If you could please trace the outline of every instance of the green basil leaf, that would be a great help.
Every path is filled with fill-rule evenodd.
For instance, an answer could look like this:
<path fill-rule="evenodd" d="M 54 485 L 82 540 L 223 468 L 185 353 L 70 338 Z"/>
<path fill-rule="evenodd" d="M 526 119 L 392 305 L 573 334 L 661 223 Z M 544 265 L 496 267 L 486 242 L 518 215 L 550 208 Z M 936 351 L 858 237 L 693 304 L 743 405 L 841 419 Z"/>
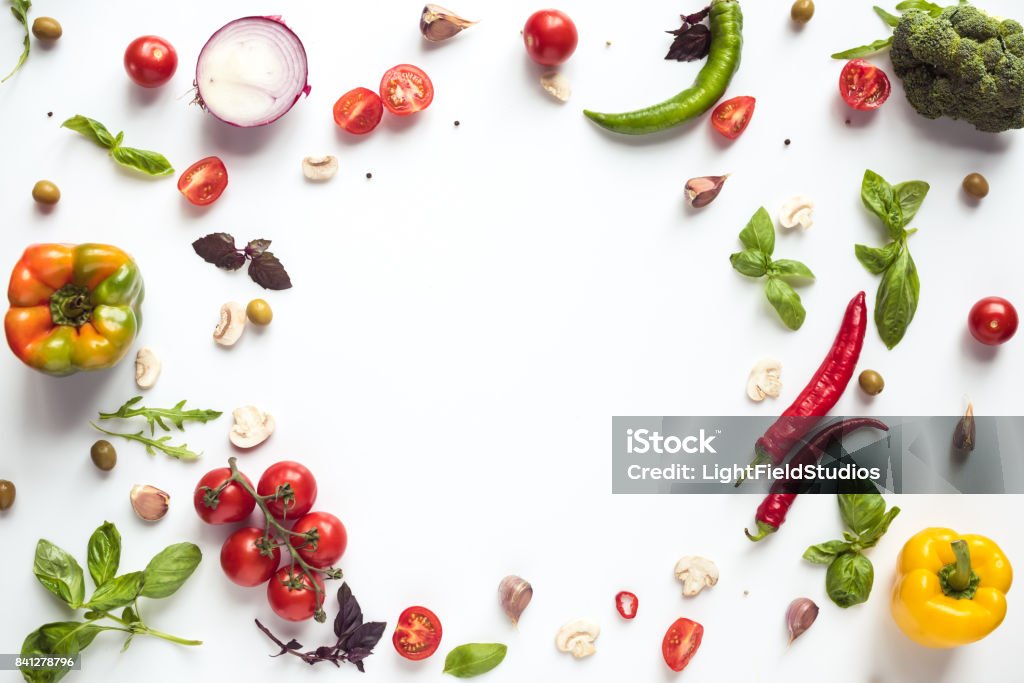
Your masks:
<path fill-rule="evenodd" d="M 901 18 L 888 12 L 879 6 L 874 6 L 874 10 L 879 17 L 888 25 L 891 27 L 895 27 L 900 23 Z"/>
<path fill-rule="evenodd" d="M 887 511 L 880 521 L 875 526 L 864 533 L 860 541 L 861 545 L 866 548 L 874 547 L 887 531 L 891 523 L 900 512 L 900 507 L 893 507 Z"/>
<path fill-rule="evenodd" d="M 491 671 L 503 661 L 507 652 L 507 646 L 499 643 L 471 643 L 458 646 L 450 651 L 445 660 L 443 672 L 459 678 L 470 678 Z"/>
<path fill-rule="evenodd" d="M 828 565 L 839 555 L 848 552 L 851 547 L 850 543 L 838 540 L 831 541 L 810 546 L 806 550 L 803 555 L 803 559 L 815 564 Z"/>
<path fill-rule="evenodd" d="M 34 562 L 33 572 L 42 585 L 72 608 L 77 609 L 82 605 L 85 590 L 83 570 L 75 559 L 65 551 L 45 539 L 41 539 L 37 545 Z"/>
<path fill-rule="evenodd" d="M 845 608 L 865 602 L 868 598 L 872 589 L 874 574 L 872 564 L 869 559 L 858 553 L 847 552 L 838 556 L 829 566 L 826 575 L 826 592 L 836 605 Z"/>
<path fill-rule="evenodd" d="M 837 498 L 842 518 L 848 527 L 857 534 L 861 535 L 873 528 L 881 521 L 885 512 L 885 502 L 881 495 L 874 493 L 866 493 L 864 494 L 838 494 Z"/>
<path fill-rule="evenodd" d="M 873 274 L 880 274 L 886 270 L 893 262 L 898 257 L 901 246 L 901 242 L 892 242 L 881 248 L 875 248 L 859 244 L 855 244 L 855 253 L 857 258 L 866 269 Z"/>
<path fill-rule="evenodd" d="M 795 260 L 787 259 L 781 259 L 770 263 L 769 272 L 777 276 L 782 277 L 813 280 L 815 277 L 812 271 L 803 263 Z"/>
<path fill-rule="evenodd" d="M 895 197 L 901 209 L 902 221 L 901 228 L 906 227 L 913 219 L 920 208 L 930 188 L 929 184 L 923 181 L 909 181 L 897 184 L 893 188 Z"/>
<path fill-rule="evenodd" d="M 18 61 L 12 71 L 0 81 L 0 83 L 5 82 L 19 70 L 28 58 L 31 46 L 30 29 L 27 14 L 31 7 L 31 0 L 11 0 L 11 12 L 15 19 L 24 27 L 23 49 Z"/>
<path fill-rule="evenodd" d="M 917 271 L 908 249 L 904 247 L 897 258 L 885 272 L 880 282 L 876 297 L 875 312 L 875 321 L 881 338 L 888 348 L 892 349 L 901 341 L 915 314 L 919 299 L 920 283 Z"/>
<path fill-rule="evenodd" d="M 760 207 L 755 213 L 739 235 L 740 240 L 747 249 L 760 251 L 765 255 L 770 257 L 774 253 L 775 239 L 774 222 L 764 207 Z"/>
<path fill-rule="evenodd" d="M 128 147 L 115 146 L 110 153 L 114 160 L 121 165 L 138 170 L 150 176 L 163 176 L 175 173 L 174 169 L 168 160 L 162 155 L 156 152 Z"/>
<path fill-rule="evenodd" d="M 878 40 L 868 44 L 832 54 L 831 58 L 845 60 L 866 57 L 881 51 L 890 47 L 894 38 L 890 37 Z"/>
<path fill-rule="evenodd" d="M 31 657 L 49 655 L 75 655 L 87 647 L 100 632 L 106 629 L 88 623 L 78 622 L 55 622 L 43 626 L 29 634 L 24 640 L 20 653 L 22 657 Z M 31 683 L 53 683 L 62 679 L 70 669 L 66 668 L 59 668 L 44 670 L 32 670 L 21 668 L 23 678 Z"/>
<path fill-rule="evenodd" d="M 861 195 L 862 201 L 866 207 L 883 221 L 893 239 L 900 239 L 903 235 L 903 220 L 901 204 L 897 201 L 893 187 L 882 177 L 870 170 L 866 170 L 862 182 Z"/>
<path fill-rule="evenodd" d="M 87 565 L 94 584 L 98 587 L 104 584 L 115 576 L 119 566 L 121 550 L 121 537 L 113 523 L 105 522 L 91 535 L 88 546 Z"/>
<path fill-rule="evenodd" d="M 768 265 L 768 259 L 761 251 L 752 249 L 746 249 L 730 255 L 730 261 L 734 269 L 746 276 L 751 277 L 760 277 L 766 274 Z"/>
<path fill-rule="evenodd" d="M 110 148 L 114 146 L 114 138 L 104 125 L 94 120 L 81 115 L 75 115 L 75 116 L 63 122 L 62 127 L 71 129 L 89 138 L 98 144 L 106 148 Z"/>
<path fill-rule="evenodd" d="M 115 578 L 101 585 L 94 593 L 85 607 L 95 610 L 104 611 L 131 605 L 139 595 L 143 584 L 143 572 L 133 572 Z"/>
<path fill-rule="evenodd" d="M 800 296 L 789 284 L 776 277 L 769 277 L 765 289 L 766 296 L 779 315 L 783 323 L 791 330 L 798 330 L 802 325 L 806 316 L 806 312 L 802 305 Z"/>
<path fill-rule="evenodd" d="M 200 563 L 202 558 L 201 550 L 194 544 L 190 543 L 179 543 L 166 548 L 155 556 L 144 570 L 143 585 L 140 595 L 145 597 L 158 599 L 168 597 L 177 591 L 192 574 Z"/>
<path fill-rule="evenodd" d="M 131 624 L 142 622 L 138 615 L 133 606 L 127 606 L 122 612 L 121 619 Z"/>

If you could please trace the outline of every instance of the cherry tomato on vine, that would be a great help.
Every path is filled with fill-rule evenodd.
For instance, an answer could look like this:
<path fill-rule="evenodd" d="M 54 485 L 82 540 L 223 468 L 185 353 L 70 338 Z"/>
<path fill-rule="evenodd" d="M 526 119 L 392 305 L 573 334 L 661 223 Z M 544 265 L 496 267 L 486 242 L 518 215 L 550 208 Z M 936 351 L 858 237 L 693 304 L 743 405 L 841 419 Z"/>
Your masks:
<path fill-rule="evenodd" d="M 384 75 L 380 83 L 379 92 L 383 104 L 391 113 L 401 116 L 406 116 L 425 109 L 431 104 L 434 96 L 434 89 L 431 81 L 425 72 L 415 66 L 407 64 L 400 64 L 388 70 Z"/>
<path fill-rule="evenodd" d="M 300 557 L 313 567 L 322 568 L 331 567 L 340 560 L 347 546 L 347 531 L 342 522 L 334 515 L 323 512 L 312 512 L 302 517 L 292 528 L 292 534 L 305 534 L 316 528 L 318 539 L 314 544 L 306 543 L 293 535 L 292 540 Z"/>
<path fill-rule="evenodd" d="M 349 133 L 359 135 L 368 133 L 375 129 L 382 119 L 383 111 L 383 104 L 379 95 L 366 88 L 358 87 L 342 95 L 333 106 L 333 116 L 335 124 Z"/>
<path fill-rule="evenodd" d="M 303 621 L 312 617 L 324 601 L 324 588 L 322 580 L 318 575 L 314 575 L 314 579 L 320 590 L 318 602 L 316 591 L 308 576 L 296 567 L 282 567 L 273 576 L 267 585 L 268 602 L 275 613 L 283 619 L 290 621 Z"/>
<path fill-rule="evenodd" d="M 857 110 L 868 111 L 877 109 L 887 100 L 891 91 L 891 84 L 886 74 L 882 70 L 863 59 L 855 59 L 848 62 L 842 70 L 839 85 L 841 96 L 848 105 Z"/>
<path fill-rule="evenodd" d="M 747 127 L 753 115 L 756 102 L 755 98 L 748 96 L 739 96 L 721 103 L 713 110 L 711 120 L 716 131 L 729 139 L 737 139 Z"/>
<path fill-rule="evenodd" d="M 217 156 L 211 156 L 202 159 L 190 166 L 180 177 L 177 184 L 178 189 L 190 203 L 199 206 L 209 205 L 218 199 L 224 191 L 228 183 L 228 175 L 224 164 Z"/>
<path fill-rule="evenodd" d="M 416 661 L 425 659 L 433 655 L 438 648 L 442 637 L 442 628 L 441 623 L 435 614 L 427 608 L 414 606 L 404 610 L 399 617 L 392 640 L 396 651 L 404 658 Z"/>
<path fill-rule="evenodd" d="M 987 297 L 980 300 L 971 308 L 968 319 L 969 330 L 976 340 L 987 345 L 1000 345 L 1012 338 L 1017 330 L 1019 322 L 1018 315 L 1013 305 L 1006 299 L 999 297 Z"/>
<path fill-rule="evenodd" d="M 216 525 L 237 522 L 249 516 L 255 508 L 255 500 L 241 484 L 231 480 L 220 493 L 215 491 L 231 479 L 231 468 L 224 467 L 213 470 L 204 475 L 197 484 L 194 494 L 194 506 L 200 518 L 207 523 Z M 251 487 L 251 483 L 248 478 L 242 475 L 247 484 Z"/>
<path fill-rule="evenodd" d="M 535 12 L 528 19 L 523 30 L 523 37 L 528 55 L 536 63 L 547 66 L 560 65 L 569 59 L 576 49 L 578 41 L 578 34 L 575 24 L 565 13 L 558 10 L 548 9 Z"/>
<path fill-rule="evenodd" d="M 317 483 L 312 473 L 304 466 L 294 461 L 283 461 L 271 465 L 262 475 L 257 486 L 257 495 L 264 496 L 280 495 L 277 499 L 267 500 L 266 504 L 271 514 L 280 519 L 294 520 L 309 512 L 317 498 Z"/>
<path fill-rule="evenodd" d="M 671 670 L 678 672 L 686 667 L 701 644 L 704 630 L 702 625 L 685 618 L 678 618 L 669 628 L 664 637 L 662 645 L 662 652 L 664 660 Z"/>
<path fill-rule="evenodd" d="M 128 46 L 124 54 L 124 67 L 131 80 L 140 86 L 147 88 L 155 88 L 168 82 L 173 76 L 176 70 L 178 62 L 177 54 L 173 46 L 165 40 L 159 37 L 151 35 L 146 35 L 133 40 Z"/>
<path fill-rule="evenodd" d="M 250 587 L 257 586 L 267 582 L 279 567 L 281 555 L 280 549 L 273 545 L 274 538 L 265 539 L 264 530 L 256 527 L 247 527 L 238 530 L 228 537 L 221 549 L 220 559 L 222 568 L 226 576 L 233 582 L 241 586 Z"/>
<path fill-rule="evenodd" d="M 621 617 L 628 620 L 631 620 L 636 617 L 638 609 L 638 598 L 633 592 L 623 591 L 616 594 L 615 601 L 616 608 Z"/>

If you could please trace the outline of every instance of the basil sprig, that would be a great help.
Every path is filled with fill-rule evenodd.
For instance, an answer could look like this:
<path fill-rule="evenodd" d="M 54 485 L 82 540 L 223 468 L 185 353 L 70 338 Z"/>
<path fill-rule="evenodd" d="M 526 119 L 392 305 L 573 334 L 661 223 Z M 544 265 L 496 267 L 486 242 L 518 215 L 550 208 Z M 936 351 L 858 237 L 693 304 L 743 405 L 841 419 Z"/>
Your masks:
<path fill-rule="evenodd" d="M 900 510 L 897 506 L 886 511 L 885 501 L 870 483 L 865 483 L 864 492 L 838 494 L 838 499 L 841 516 L 849 530 L 843 532 L 844 540 L 834 540 L 809 546 L 803 555 L 804 559 L 815 564 L 827 565 L 826 582 L 827 593 L 834 603 L 844 608 L 865 602 L 869 597 L 873 584 L 874 573 L 872 563 L 861 551 L 875 546 L 886 532 L 894 518 L 899 514 Z"/>
<path fill-rule="evenodd" d="M 100 122 L 81 115 L 77 115 L 61 123 L 63 127 L 75 131 L 92 140 L 100 146 L 108 149 L 111 157 L 120 165 L 138 170 L 147 175 L 154 176 L 166 176 L 174 173 L 174 169 L 170 163 L 163 155 L 156 152 L 128 147 L 122 145 L 124 133 L 120 132 L 115 136 Z"/>
<path fill-rule="evenodd" d="M 183 645 L 199 645 L 201 641 L 187 640 L 150 629 L 140 618 L 137 602 L 139 597 L 165 598 L 175 593 L 193 573 L 201 561 L 201 550 L 192 543 L 181 543 L 170 546 L 156 555 L 144 570 L 117 575 L 121 553 L 121 537 L 113 523 L 105 522 L 92 535 L 88 542 L 87 567 L 96 589 L 86 601 L 84 570 L 71 554 L 43 538 L 37 544 L 33 572 L 42 585 L 72 610 L 84 609 L 83 621 L 65 621 L 46 624 L 29 634 L 22 645 L 21 656 L 25 658 L 44 655 L 78 655 L 102 631 L 119 631 L 128 634 L 122 649 L 127 649 L 135 635 L 149 635 Z M 22 668 L 23 677 L 31 683 L 52 683 L 63 678 L 70 669 L 60 666 L 49 669 Z M 121 610 L 120 615 L 112 614 L 113 610 Z"/>
<path fill-rule="evenodd" d="M 738 236 L 745 249 L 731 255 L 730 260 L 734 269 L 747 277 L 758 278 L 766 276 L 765 291 L 767 299 L 775 309 L 783 323 L 791 330 L 799 330 L 805 319 L 806 313 L 799 295 L 787 280 L 813 280 L 815 276 L 803 262 L 787 259 L 772 260 L 775 246 L 775 234 L 774 223 L 765 209 L 761 206 Z"/>
<path fill-rule="evenodd" d="M 490 671 L 498 666 L 504 659 L 507 653 L 507 646 L 499 643 L 469 643 L 454 648 L 446 657 L 443 672 L 458 678 L 470 678 Z"/>
<path fill-rule="evenodd" d="M 925 181 L 907 181 L 894 186 L 872 171 L 867 169 L 862 182 L 861 195 L 865 207 L 881 219 L 892 241 L 880 248 L 855 244 L 855 256 L 870 273 L 883 276 L 877 291 L 874 318 L 881 338 L 889 349 L 894 348 L 903 338 L 915 314 L 919 299 L 920 285 L 918 271 L 909 251 L 907 240 L 917 229 L 906 229 L 920 208 L 930 188 Z"/>

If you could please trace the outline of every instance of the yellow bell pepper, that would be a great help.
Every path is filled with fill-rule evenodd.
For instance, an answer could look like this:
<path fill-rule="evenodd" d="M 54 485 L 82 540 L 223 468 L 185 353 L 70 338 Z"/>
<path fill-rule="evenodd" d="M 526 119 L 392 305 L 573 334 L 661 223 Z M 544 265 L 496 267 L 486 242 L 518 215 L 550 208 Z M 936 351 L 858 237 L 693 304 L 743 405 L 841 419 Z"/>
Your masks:
<path fill-rule="evenodd" d="M 1003 621 L 1007 608 L 1005 594 L 1012 584 L 1012 567 L 1002 551 L 991 539 L 976 535 L 961 535 L 948 528 L 927 528 L 909 539 L 899 554 L 897 575 L 892 594 L 891 611 L 896 624 L 910 638 L 923 646 L 935 648 L 951 648 L 980 640 L 997 628 Z"/>

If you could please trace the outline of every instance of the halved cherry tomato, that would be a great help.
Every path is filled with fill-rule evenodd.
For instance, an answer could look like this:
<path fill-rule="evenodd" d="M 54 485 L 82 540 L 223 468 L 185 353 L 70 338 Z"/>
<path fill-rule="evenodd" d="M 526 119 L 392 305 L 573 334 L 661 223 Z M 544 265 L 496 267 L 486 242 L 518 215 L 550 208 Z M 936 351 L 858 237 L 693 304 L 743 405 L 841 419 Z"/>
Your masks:
<path fill-rule="evenodd" d="M 704 630 L 702 625 L 686 618 L 678 618 L 669 628 L 665 635 L 662 645 L 662 652 L 664 660 L 671 670 L 678 672 L 686 667 L 701 644 Z"/>
<path fill-rule="evenodd" d="M 228 184 L 228 177 L 226 169 L 222 161 L 217 156 L 211 156 L 200 160 L 188 168 L 179 179 L 177 187 L 190 203 L 199 206 L 209 205 L 219 198 Z"/>
<path fill-rule="evenodd" d="M 397 652 L 406 659 L 417 661 L 430 657 L 438 649 L 442 636 L 442 628 L 441 623 L 435 614 L 428 609 L 418 606 L 413 606 L 404 610 L 399 617 L 393 637 L 393 644 Z"/>
<path fill-rule="evenodd" d="M 1004 343 L 1014 336 L 1018 328 L 1019 322 L 1017 311 L 1009 301 L 1000 297 L 987 297 L 978 301 L 970 310 L 968 321 L 970 331 L 976 340 L 987 345 L 998 345 Z"/>
<path fill-rule="evenodd" d="M 714 109 L 711 119 L 713 125 L 716 130 L 728 139 L 735 139 L 741 135 L 748 125 L 754 112 L 756 102 L 755 98 L 747 96 L 740 96 L 721 103 Z"/>
<path fill-rule="evenodd" d="M 629 620 L 635 618 L 638 608 L 638 598 L 633 592 L 623 591 L 617 594 L 615 598 L 616 609 L 622 618 Z"/>
<path fill-rule="evenodd" d="M 401 116 L 405 116 L 425 109 L 431 104 L 434 94 L 434 90 L 431 80 L 422 70 L 415 66 L 407 64 L 400 64 L 388 70 L 384 75 L 381 81 L 379 91 L 383 104 L 391 113 Z"/>
<path fill-rule="evenodd" d="M 891 90 L 891 84 L 886 74 L 880 69 L 863 59 L 855 59 L 848 62 L 842 70 L 839 84 L 840 92 L 845 102 L 851 107 L 858 110 L 869 111 L 879 108 L 889 97 Z"/>
<path fill-rule="evenodd" d="M 347 132 L 358 135 L 369 133 L 380 123 L 383 113 L 383 106 L 380 96 L 367 88 L 358 87 L 342 95 L 335 103 L 333 109 L 333 117 L 336 124 Z"/>

